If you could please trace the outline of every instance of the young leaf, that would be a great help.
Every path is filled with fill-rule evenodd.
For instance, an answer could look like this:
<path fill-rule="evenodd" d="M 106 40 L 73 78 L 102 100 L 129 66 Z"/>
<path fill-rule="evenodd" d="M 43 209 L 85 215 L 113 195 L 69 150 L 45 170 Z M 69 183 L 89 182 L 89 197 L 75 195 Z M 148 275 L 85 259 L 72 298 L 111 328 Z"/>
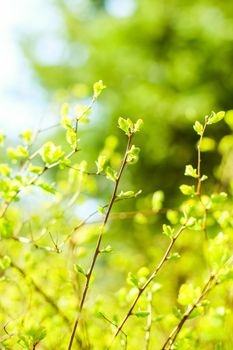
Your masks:
<path fill-rule="evenodd" d="M 172 228 L 171 227 L 171 226 L 164 224 L 163 225 L 163 234 L 164 234 L 170 238 L 171 240 L 172 238 L 174 233 L 174 229 Z"/>
<path fill-rule="evenodd" d="M 186 306 L 193 303 L 195 301 L 199 294 L 199 288 L 195 289 L 194 288 L 191 284 L 184 284 L 182 285 L 181 285 L 178 296 L 178 301 L 180 305 Z"/>
<path fill-rule="evenodd" d="M 198 177 L 197 172 L 197 170 L 192 167 L 194 166 L 190 165 L 186 165 L 185 171 L 184 175 L 186 176 L 190 176 L 191 177 L 196 178 Z"/>
<path fill-rule="evenodd" d="M 38 186 L 43 189 L 43 190 L 52 194 L 56 194 L 56 189 L 52 186 L 49 184 L 45 182 L 42 182 L 36 185 Z"/>
<path fill-rule="evenodd" d="M 106 214 L 105 213 L 105 211 L 104 207 L 100 206 L 98 208 L 98 212 L 102 215 Z"/>
<path fill-rule="evenodd" d="M 77 141 L 80 141 L 77 138 L 77 136 L 75 132 L 72 128 L 69 128 L 66 133 L 66 139 L 69 144 L 73 150 L 74 149 L 75 149 L 77 145 Z"/>
<path fill-rule="evenodd" d="M 94 93 L 94 99 L 97 99 L 101 93 L 106 87 L 103 83 L 103 81 L 101 80 L 97 81 L 99 82 L 94 83 L 93 87 Z"/>
<path fill-rule="evenodd" d="M 141 129 L 143 125 L 144 124 L 142 119 L 138 119 L 134 125 L 134 132 L 139 132 Z"/>
<path fill-rule="evenodd" d="M 184 185 L 182 185 L 179 187 L 181 192 L 185 195 L 189 196 L 193 196 L 195 193 L 195 189 L 193 185 L 191 186 L 183 184 Z"/>
<path fill-rule="evenodd" d="M 10 257 L 5 255 L 6 256 L 3 256 L 0 260 L 0 269 L 3 270 L 4 270 L 10 266 L 11 262 L 11 261 Z"/>
<path fill-rule="evenodd" d="M 154 193 L 152 197 L 152 210 L 156 212 L 160 210 L 162 208 L 164 199 L 164 195 L 163 191 L 160 190 L 155 192 Z"/>
<path fill-rule="evenodd" d="M 126 199 L 130 198 L 135 197 L 135 192 L 133 191 L 129 191 L 125 192 L 121 191 L 117 196 L 117 198 L 122 199 Z"/>
<path fill-rule="evenodd" d="M 193 226 L 196 222 L 196 218 L 192 217 L 188 218 L 188 220 L 186 222 L 186 226 L 189 227 Z"/>
<path fill-rule="evenodd" d="M 128 283 L 138 288 L 139 286 L 139 280 L 133 273 L 129 272 L 128 274 L 127 281 Z"/>
<path fill-rule="evenodd" d="M 134 164 L 138 161 L 140 149 L 139 147 L 135 147 L 135 145 L 132 145 L 130 150 L 128 151 L 127 156 L 127 162 L 130 164 Z"/>
<path fill-rule="evenodd" d="M 20 134 L 21 139 L 25 142 L 24 143 L 28 145 L 29 144 L 32 142 L 32 131 L 28 129 L 29 130 L 25 130 L 22 134 Z"/>
<path fill-rule="evenodd" d="M 167 260 L 177 260 L 181 257 L 179 253 L 177 252 L 175 252 L 173 253 L 167 257 Z"/>
<path fill-rule="evenodd" d="M 74 264 L 74 268 L 75 272 L 83 274 L 85 277 L 87 274 L 83 267 L 79 264 Z"/>
<path fill-rule="evenodd" d="M 125 134 L 129 136 L 130 133 L 129 132 L 127 120 L 121 117 L 118 119 L 118 126 L 121 130 L 125 132 Z"/>
<path fill-rule="evenodd" d="M 197 133 L 198 135 L 202 136 L 203 134 L 204 127 L 203 126 L 199 121 L 196 121 L 193 127 L 193 128 Z"/>
<path fill-rule="evenodd" d="M 216 123 L 220 121 L 224 118 L 225 114 L 225 112 L 223 111 L 221 111 L 217 113 L 213 112 L 211 114 L 209 118 L 208 119 L 207 123 L 208 125 Z"/>
<path fill-rule="evenodd" d="M 62 157 L 64 153 L 61 148 L 61 146 L 55 146 L 55 144 L 53 142 L 49 141 L 42 146 L 39 152 L 43 161 L 47 164 L 51 164 L 57 161 Z"/>
<path fill-rule="evenodd" d="M 208 179 L 208 176 L 206 175 L 202 175 L 200 181 L 202 182 Z"/>
<path fill-rule="evenodd" d="M 100 174 L 104 169 L 104 168 L 106 161 L 106 157 L 101 155 L 97 158 L 99 159 L 96 161 L 97 170 L 97 174 Z"/>
<path fill-rule="evenodd" d="M 114 182 L 117 180 L 117 172 L 109 166 L 105 169 L 106 176 L 107 178 L 108 179 Z"/>
<path fill-rule="evenodd" d="M 109 245 L 107 245 L 107 246 L 99 251 L 102 253 L 108 253 L 112 252 L 112 247 Z"/>
<path fill-rule="evenodd" d="M 36 174 L 40 174 L 43 170 L 44 168 L 40 166 L 35 166 L 31 164 L 29 164 L 28 169 L 28 171 Z"/>
<path fill-rule="evenodd" d="M 139 318 L 145 318 L 146 317 L 150 314 L 149 311 L 145 311 L 141 310 L 142 311 L 138 311 L 132 314 Z"/>
<path fill-rule="evenodd" d="M 14 227 L 13 223 L 6 219 L 2 217 L 1 219 L 0 217 L 0 237 L 5 238 L 9 238 L 11 237 L 13 233 L 13 229 Z"/>
<path fill-rule="evenodd" d="M 0 174 L 4 176 L 9 176 L 11 173 L 12 169 L 6 164 L 2 163 L 1 165 L 0 163 Z"/>

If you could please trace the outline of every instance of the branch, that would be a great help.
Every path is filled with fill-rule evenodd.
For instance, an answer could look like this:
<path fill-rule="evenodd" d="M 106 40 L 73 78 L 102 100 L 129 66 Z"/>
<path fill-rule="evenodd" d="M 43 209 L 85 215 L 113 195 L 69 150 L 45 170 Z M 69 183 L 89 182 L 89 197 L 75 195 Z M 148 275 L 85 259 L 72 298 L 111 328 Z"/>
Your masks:
<path fill-rule="evenodd" d="M 193 311 L 199 306 L 199 304 L 206 295 L 218 282 L 216 278 L 217 276 L 216 274 L 212 273 L 204 286 L 202 291 L 200 295 L 194 303 L 188 307 L 182 318 L 178 324 L 178 325 L 174 327 L 174 328 L 169 335 L 161 350 L 166 350 L 164 349 L 170 350 L 185 323 L 190 316 Z"/>
<path fill-rule="evenodd" d="M 130 308 L 123 319 L 118 327 L 116 332 L 113 337 L 111 342 L 109 348 L 111 347 L 114 341 L 131 315 L 133 314 L 133 311 L 141 296 L 145 290 L 150 284 L 154 279 L 166 261 L 168 260 L 169 254 L 179 236 L 183 232 L 186 227 L 184 223 L 177 232 L 171 239 L 170 243 L 167 249 L 159 263 L 155 269 L 151 274 L 150 276 L 144 284 L 139 290 L 137 295 L 132 304 Z"/>
<path fill-rule="evenodd" d="M 128 141 L 124 157 L 121 164 L 117 177 L 111 199 L 108 206 L 107 211 L 104 218 L 98 238 L 96 246 L 91 264 L 88 272 L 86 276 L 86 281 L 82 296 L 79 307 L 78 312 L 78 314 L 75 320 L 70 339 L 68 347 L 68 350 L 71 350 L 76 331 L 79 323 L 81 313 L 87 296 L 87 294 L 89 287 L 90 282 L 93 272 L 98 256 L 100 253 L 100 248 L 102 240 L 104 228 L 106 225 L 108 221 L 111 210 L 117 195 L 117 192 L 120 180 L 125 167 L 127 163 L 127 160 L 128 152 L 130 149 L 133 134 L 131 132 L 128 137 Z"/>
<path fill-rule="evenodd" d="M 149 312 L 147 320 L 146 338 L 146 341 L 145 350 L 149 350 L 150 339 L 151 335 L 152 319 L 152 292 L 149 292 L 148 295 L 148 312 Z"/>
<path fill-rule="evenodd" d="M 201 194 L 201 146 L 203 138 L 204 133 L 207 126 L 208 118 L 205 118 L 205 122 L 203 128 L 202 135 L 201 133 L 200 137 L 197 148 L 198 148 L 198 157 L 197 164 L 197 188 L 196 193 L 200 198 Z"/>

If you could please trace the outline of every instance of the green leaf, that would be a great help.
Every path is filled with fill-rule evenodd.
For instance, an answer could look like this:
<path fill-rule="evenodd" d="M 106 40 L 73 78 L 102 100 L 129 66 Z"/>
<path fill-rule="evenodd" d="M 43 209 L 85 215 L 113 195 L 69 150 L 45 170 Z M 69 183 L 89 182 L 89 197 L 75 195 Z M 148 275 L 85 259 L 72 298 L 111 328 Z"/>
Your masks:
<path fill-rule="evenodd" d="M 182 311 L 177 307 L 175 305 L 172 310 L 174 315 L 175 315 L 176 318 L 180 320 L 181 318 L 182 320 L 183 315 Z"/>
<path fill-rule="evenodd" d="M 118 126 L 121 130 L 125 132 L 125 134 L 129 136 L 130 132 L 129 132 L 127 120 L 121 117 L 118 119 Z"/>
<path fill-rule="evenodd" d="M 144 123 L 142 119 L 138 119 L 134 125 L 134 132 L 138 132 L 142 130 L 141 129 Z"/>
<path fill-rule="evenodd" d="M 29 129 L 25 130 L 21 135 L 20 133 L 20 137 L 24 142 L 24 143 L 28 145 L 31 144 L 32 140 L 32 135 L 33 137 L 32 131 Z"/>
<path fill-rule="evenodd" d="M 44 168 L 40 166 L 35 166 L 31 164 L 28 166 L 28 171 L 33 173 L 38 174 L 42 173 L 42 172 Z"/>
<path fill-rule="evenodd" d="M 192 217 L 188 218 L 188 220 L 186 222 L 186 226 L 189 227 L 193 226 L 196 222 L 196 218 Z"/>
<path fill-rule="evenodd" d="M 177 252 L 175 252 L 173 253 L 167 257 L 167 260 L 177 260 L 181 257 L 179 253 Z"/>
<path fill-rule="evenodd" d="M 128 151 L 127 156 L 127 163 L 131 164 L 135 164 L 138 160 L 140 151 L 140 148 L 139 147 L 135 147 L 135 145 L 132 145 L 130 150 Z"/>
<path fill-rule="evenodd" d="M 11 160 L 14 162 L 18 161 L 21 158 L 27 158 L 28 156 L 28 152 L 26 148 L 21 145 L 18 145 L 16 149 L 11 147 L 10 146 L 7 150 L 7 153 Z"/>
<path fill-rule="evenodd" d="M 185 171 L 184 175 L 186 176 L 190 176 L 191 177 L 196 178 L 198 177 L 197 172 L 197 170 L 192 167 L 194 166 L 190 165 L 186 165 Z"/>
<path fill-rule="evenodd" d="M 171 226 L 164 224 L 163 225 L 163 234 L 164 234 L 170 238 L 170 239 L 172 238 L 174 233 L 174 229 L 172 228 L 171 227 Z"/>
<path fill-rule="evenodd" d="M 203 134 L 204 128 L 202 124 L 198 121 L 196 121 L 193 127 L 193 128 L 197 133 L 198 135 L 202 136 Z"/>
<path fill-rule="evenodd" d="M 98 208 L 98 212 L 102 215 L 106 214 L 105 213 L 105 211 L 104 207 L 100 206 Z"/>
<path fill-rule="evenodd" d="M 71 147 L 73 149 L 75 149 L 77 145 L 77 143 L 79 140 L 78 141 L 77 136 L 75 132 L 72 128 L 69 128 L 66 133 L 66 139 L 68 143 Z"/>
<path fill-rule="evenodd" d="M 117 180 L 117 172 L 109 166 L 105 169 L 105 173 L 107 178 L 108 179 L 114 182 Z"/>
<path fill-rule="evenodd" d="M 217 113 L 213 112 L 211 114 L 207 121 L 207 123 L 208 125 L 216 123 L 220 121 L 225 117 L 225 112 L 223 111 L 221 111 Z"/>
<path fill-rule="evenodd" d="M 128 283 L 138 288 L 139 288 L 139 280 L 133 273 L 129 272 L 128 274 L 127 281 Z"/>
<path fill-rule="evenodd" d="M 1 270 L 5 270 L 7 268 L 11 265 L 11 261 L 10 257 L 5 255 L 6 256 L 2 256 L 4 257 L 0 259 L 0 268 Z"/>
<path fill-rule="evenodd" d="M 42 146 L 39 152 L 43 161 L 47 164 L 51 164 L 57 161 L 62 157 L 64 153 L 61 148 L 61 146 L 55 146 L 55 144 L 53 142 L 49 141 Z"/>
<path fill-rule="evenodd" d="M 87 276 L 87 274 L 83 267 L 79 264 L 74 264 L 74 270 L 75 272 L 83 274 L 85 276 Z"/>
<path fill-rule="evenodd" d="M 180 190 L 184 195 L 191 196 L 195 195 L 195 189 L 193 185 L 191 186 L 183 184 L 179 187 Z"/>
<path fill-rule="evenodd" d="M 190 284 L 184 284 L 182 285 L 181 285 L 178 296 L 178 301 L 180 305 L 186 306 L 191 304 L 195 302 L 198 296 L 199 296 L 200 290 L 199 288 L 194 289 L 194 287 Z"/>
<path fill-rule="evenodd" d="M 135 192 L 133 191 L 127 191 L 125 192 L 121 191 L 117 196 L 118 199 L 126 199 L 130 198 L 135 197 Z"/>
<path fill-rule="evenodd" d="M 67 115 L 63 115 L 61 119 L 61 125 L 66 129 L 70 129 L 74 128 L 72 126 L 72 122 L 71 117 L 70 117 Z"/>
<path fill-rule="evenodd" d="M 206 175 L 202 175 L 200 181 L 202 182 L 208 179 L 208 176 Z"/>
<path fill-rule="evenodd" d="M 97 170 L 97 174 L 100 174 L 104 169 L 104 168 L 106 161 L 106 157 L 101 155 L 97 158 L 99 159 L 96 161 Z"/>
<path fill-rule="evenodd" d="M 28 157 L 28 152 L 26 148 L 21 145 L 20 144 L 17 148 L 17 150 L 19 157 L 26 158 Z"/>
<path fill-rule="evenodd" d="M 9 176 L 11 173 L 12 169 L 6 164 L 2 163 L 1 165 L 0 163 L 0 174 L 4 176 Z"/>
<path fill-rule="evenodd" d="M 94 93 L 94 99 L 97 99 L 101 93 L 106 87 L 103 83 L 103 81 L 101 80 L 97 81 L 99 82 L 94 83 L 93 87 Z"/>
<path fill-rule="evenodd" d="M 138 311 L 132 314 L 139 318 L 143 318 L 147 317 L 150 313 L 149 311 L 145 311 L 141 310 L 142 311 Z"/>
<path fill-rule="evenodd" d="M 57 191 L 56 190 L 53 186 L 45 182 L 40 182 L 42 183 L 37 184 L 37 186 L 43 189 L 43 190 L 52 194 L 56 194 Z"/>
<path fill-rule="evenodd" d="M 109 245 L 107 245 L 107 246 L 99 251 L 102 253 L 108 253 L 112 252 L 112 247 Z"/>
<path fill-rule="evenodd" d="M 160 190 L 155 192 L 154 193 L 152 197 L 152 210 L 155 212 L 159 211 L 163 206 L 164 196 L 164 195 L 163 191 Z"/>
<path fill-rule="evenodd" d="M 227 198 L 227 193 L 223 192 L 219 192 L 221 193 L 215 193 L 211 195 L 211 199 L 213 203 L 218 204 L 225 202 Z"/>
<path fill-rule="evenodd" d="M 12 237 L 13 233 L 14 226 L 13 223 L 6 219 L 2 217 L 1 219 L 0 217 L 0 236 L 3 238 L 8 238 Z"/>

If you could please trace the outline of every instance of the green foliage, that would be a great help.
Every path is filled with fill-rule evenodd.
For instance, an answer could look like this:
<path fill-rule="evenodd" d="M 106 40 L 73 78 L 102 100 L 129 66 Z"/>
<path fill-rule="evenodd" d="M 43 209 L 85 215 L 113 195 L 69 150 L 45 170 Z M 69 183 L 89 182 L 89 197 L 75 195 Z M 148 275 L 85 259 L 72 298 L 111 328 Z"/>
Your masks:
<path fill-rule="evenodd" d="M 179 204 L 175 207 L 166 205 L 173 202 L 160 190 L 144 193 L 137 189 L 136 177 L 131 169 L 131 164 L 138 162 L 140 172 L 144 172 L 143 163 L 139 158 L 140 148 L 133 144 L 142 125 L 141 118 L 134 122 L 128 118 L 119 118 L 118 125 L 123 132 L 118 137 L 111 135 L 104 141 L 102 151 L 97 150 L 95 158 L 89 158 L 89 148 L 83 148 L 82 141 L 85 131 L 80 131 L 79 123 L 86 120 L 105 85 L 100 81 L 95 84 L 91 103 L 87 106 L 78 105 L 72 117 L 69 104 L 64 104 L 61 111 L 62 144 L 49 140 L 37 141 L 34 134 L 28 130 L 20 135 L 20 144 L 14 147 L 3 146 L 4 160 L 0 165 L 0 225 L 1 243 L 0 264 L 1 322 L 3 326 L 0 347 L 4 349 L 84 349 L 126 348 L 126 338 L 128 349 L 140 349 L 147 343 L 151 349 L 191 349 L 197 347 L 197 341 L 200 349 L 211 349 L 217 344 L 232 344 L 231 329 L 233 314 L 229 307 L 229 291 L 232 286 L 232 246 L 233 240 L 232 201 L 232 189 L 219 181 L 215 187 L 202 172 L 202 165 L 209 161 L 202 157 L 202 143 L 210 127 L 224 118 L 224 112 L 214 113 L 205 118 L 203 125 L 196 121 L 194 127 L 198 141 L 196 166 L 188 164 L 185 168 L 188 184 L 177 185 L 185 196 L 179 195 Z M 121 144 L 125 144 L 125 151 L 121 153 Z M 216 327 L 221 327 L 222 332 L 216 332 Z M 154 176 L 151 171 L 148 181 Z M 214 178 L 210 171 L 209 178 Z"/>

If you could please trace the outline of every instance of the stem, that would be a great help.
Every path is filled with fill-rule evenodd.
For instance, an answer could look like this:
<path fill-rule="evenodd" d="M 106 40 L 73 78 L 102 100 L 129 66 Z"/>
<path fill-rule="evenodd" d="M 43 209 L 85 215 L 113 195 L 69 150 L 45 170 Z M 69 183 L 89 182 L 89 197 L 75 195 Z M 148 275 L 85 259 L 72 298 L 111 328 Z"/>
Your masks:
<path fill-rule="evenodd" d="M 173 236 L 167 249 L 159 263 L 155 269 L 145 283 L 139 290 L 137 295 L 132 304 L 130 308 L 123 319 L 118 327 L 116 332 L 113 337 L 109 349 L 122 329 L 124 325 L 132 314 L 135 307 L 138 301 L 145 290 L 148 286 L 153 280 L 160 270 L 165 262 L 167 261 L 169 254 L 177 239 L 184 230 L 186 227 L 186 225 L 182 225 L 175 235 Z"/>
<path fill-rule="evenodd" d="M 86 276 L 86 281 L 83 292 L 78 311 L 78 314 L 75 320 L 70 339 L 68 347 L 68 350 L 72 349 L 73 342 L 75 335 L 79 322 L 81 314 L 87 295 L 87 294 L 89 287 L 90 282 L 93 272 L 98 256 L 100 253 L 100 248 L 103 236 L 103 232 L 104 228 L 108 221 L 111 210 L 117 195 L 117 192 L 120 180 L 124 169 L 127 163 L 127 160 L 128 152 L 130 149 L 132 137 L 134 135 L 130 134 L 128 137 L 128 141 L 124 157 L 121 164 L 117 177 L 112 195 L 111 199 L 109 203 L 108 208 L 106 213 L 102 224 L 101 231 L 99 234 L 96 246 L 90 267 L 88 272 Z"/>
<path fill-rule="evenodd" d="M 166 350 L 164 349 L 170 350 L 181 330 L 184 324 L 190 316 L 192 312 L 196 309 L 201 301 L 210 290 L 217 284 L 217 280 L 213 280 L 217 278 L 215 274 L 211 274 L 202 291 L 200 295 L 194 303 L 188 307 L 182 318 L 178 324 L 178 325 L 174 327 L 174 328 L 169 335 L 161 350 Z M 168 349 L 167 347 L 168 344 Z"/>
<path fill-rule="evenodd" d="M 152 318 L 152 292 L 149 292 L 148 295 L 148 312 L 149 312 L 147 320 L 146 338 L 146 341 L 145 350 L 149 350 L 150 339 L 151 335 Z"/>
<path fill-rule="evenodd" d="M 197 148 L 198 148 L 198 152 L 197 169 L 197 188 L 196 192 L 198 196 L 201 196 L 201 146 L 203 138 L 204 133 L 207 125 L 208 119 L 207 117 L 205 120 L 205 122 L 203 127 L 203 131 L 200 137 Z"/>

